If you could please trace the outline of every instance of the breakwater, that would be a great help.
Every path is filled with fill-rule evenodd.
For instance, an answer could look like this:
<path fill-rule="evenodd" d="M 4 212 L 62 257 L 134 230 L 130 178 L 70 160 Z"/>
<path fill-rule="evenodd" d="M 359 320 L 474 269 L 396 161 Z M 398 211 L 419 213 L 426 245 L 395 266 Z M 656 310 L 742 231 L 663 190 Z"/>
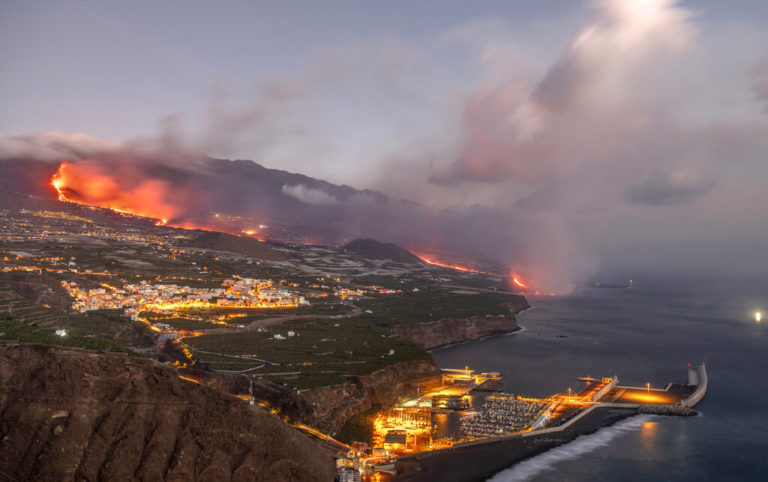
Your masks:
<path fill-rule="evenodd" d="M 438 480 L 447 482 L 482 481 L 515 463 L 571 441 L 581 435 L 588 434 L 636 414 L 636 409 L 620 407 L 595 407 L 556 430 L 550 429 L 519 435 L 515 435 L 457 445 L 451 448 L 398 459 L 396 465 L 397 475 L 396 480 L 422 482 Z"/>
<path fill-rule="evenodd" d="M 678 405 L 644 405 L 637 409 L 639 414 L 665 415 L 678 416 L 695 416 L 699 413 L 690 408 Z"/>
<path fill-rule="evenodd" d="M 637 414 L 693 416 L 698 414 L 691 407 L 697 404 L 706 394 L 707 386 L 706 370 L 703 364 L 695 368 L 689 367 L 689 385 L 668 385 L 666 391 L 682 389 L 693 390 L 690 395 L 674 404 L 616 403 L 598 403 L 587 408 L 566 422 L 558 426 L 504 436 L 461 443 L 446 449 L 399 458 L 396 463 L 396 480 L 419 482 L 435 480 L 448 481 L 467 481 L 484 480 L 496 473 L 518 462 L 573 440 L 579 436 L 592 433 L 601 428 Z M 622 390 L 633 390 L 628 387 L 617 387 Z"/>

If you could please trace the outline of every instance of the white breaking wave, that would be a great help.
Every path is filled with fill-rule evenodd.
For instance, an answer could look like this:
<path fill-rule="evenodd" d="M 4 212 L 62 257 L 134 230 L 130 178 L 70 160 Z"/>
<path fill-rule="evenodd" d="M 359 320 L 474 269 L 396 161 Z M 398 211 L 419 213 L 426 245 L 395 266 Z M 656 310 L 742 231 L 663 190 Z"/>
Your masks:
<path fill-rule="evenodd" d="M 502 482 L 525 481 L 530 480 L 542 472 L 554 469 L 557 463 L 568 460 L 575 459 L 602 446 L 606 446 L 611 441 L 624 433 L 638 430 L 642 424 L 652 419 L 653 415 L 638 415 L 606 428 L 601 429 L 593 434 L 579 436 L 571 442 L 555 448 L 519 463 L 493 476 L 488 482 Z"/>

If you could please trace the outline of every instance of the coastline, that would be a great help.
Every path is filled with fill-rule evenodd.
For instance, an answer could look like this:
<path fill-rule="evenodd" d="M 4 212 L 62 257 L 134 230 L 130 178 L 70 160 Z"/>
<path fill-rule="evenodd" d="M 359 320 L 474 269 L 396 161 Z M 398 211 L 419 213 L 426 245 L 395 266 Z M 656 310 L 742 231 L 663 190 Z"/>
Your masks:
<path fill-rule="evenodd" d="M 458 444 L 450 448 L 403 457 L 397 460 L 395 468 L 397 474 L 393 479 L 414 482 L 424 482 L 434 480 L 462 482 L 486 480 L 515 466 L 519 463 L 570 443 L 583 436 L 595 434 L 624 420 L 640 416 L 678 415 L 687 416 L 699 414 L 690 408 L 696 405 L 706 396 L 708 380 L 705 365 L 697 367 L 688 366 L 688 386 L 696 386 L 695 390 L 676 405 L 653 405 L 618 403 L 604 403 L 591 407 L 577 417 L 561 426 L 519 434 Z M 488 338 L 484 337 L 479 340 L 469 340 L 454 344 L 458 345 Z M 665 389 L 669 390 L 677 384 L 669 383 Z M 523 326 L 507 335 L 523 331 Z"/>
<path fill-rule="evenodd" d="M 513 333 L 520 331 L 516 315 L 532 307 L 524 296 L 518 296 L 515 302 L 509 304 L 509 313 L 496 315 L 478 315 L 465 318 L 445 318 L 433 321 L 407 325 L 397 325 L 394 329 L 396 335 L 400 338 L 421 345 L 428 351 L 438 348 L 450 346 L 469 341 L 479 341 L 491 336 Z"/>
<path fill-rule="evenodd" d="M 503 437 L 478 443 L 472 443 L 438 451 L 398 459 L 396 466 L 398 473 L 396 480 L 415 482 L 425 482 L 433 480 L 456 482 L 483 481 L 521 461 L 540 454 L 558 446 L 571 442 L 580 436 L 590 434 L 624 419 L 637 415 L 636 408 L 598 407 L 560 431 Z"/>
<path fill-rule="evenodd" d="M 668 384 L 664 392 L 679 393 L 681 389 L 695 389 L 675 404 L 651 403 L 627 403 L 616 400 L 592 405 L 562 425 L 509 435 L 460 443 L 449 448 L 398 458 L 395 466 L 397 474 L 395 479 L 416 482 L 426 482 L 432 480 L 463 482 L 486 480 L 496 474 L 511 467 L 520 462 L 562 445 L 567 444 L 584 435 L 592 434 L 604 427 L 609 427 L 622 420 L 636 415 L 699 416 L 692 408 L 703 399 L 707 391 L 707 378 L 706 369 L 703 363 L 700 367 L 688 367 L 689 385 Z M 620 389 L 631 391 L 630 387 L 616 386 Z"/>
<path fill-rule="evenodd" d="M 514 330 L 508 332 L 492 334 L 486 335 L 480 338 L 476 339 L 471 339 L 434 347 L 427 350 L 430 354 L 435 351 L 445 349 L 456 346 L 482 341 L 493 337 L 500 336 L 510 336 L 519 334 L 528 330 L 526 327 L 518 324 L 518 328 Z"/>

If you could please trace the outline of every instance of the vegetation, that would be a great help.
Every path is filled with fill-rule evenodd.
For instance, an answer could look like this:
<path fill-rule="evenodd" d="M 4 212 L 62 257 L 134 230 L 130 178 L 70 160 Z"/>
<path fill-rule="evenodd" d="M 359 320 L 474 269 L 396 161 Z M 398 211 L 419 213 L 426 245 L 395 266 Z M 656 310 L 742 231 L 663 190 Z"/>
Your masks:
<path fill-rule="evenodd" d="M 342 384 L 345 375 L 364 375 L 397 362 L 429 359 L 429 354 L 421 347 L 393 336 L 389 328 L 377 326 L 362 317 L 343 319 L 296 320 L 287 322 L 264 331 L 244 332 L 225 334 L 206 335 L 185 339 L 197 359 L 215 369 L 241 369 L 257 364 L 247 359 L 222 358 L 221 355 L 250 356 L 268 361 L 272 364 L 264 368 L 263 373 L 276 373 L 272 380 L 300 389 L 322 386 Z"/>
<path fill-rule="evenodd" d="M 421 347 L 395 337 L 393 327 L 447 318 L 508 314 L 510 306 L 521 301 L 514 295 L 486 291 L 471 293 L 453 286 L 493 289 L 499 278 L 470 275 L 432 266 L 409 269 L 399 264 L 372 260 L 333 248 L 282 245 L 273 248 L 245 238 L 254 250 L 292 259 L 293 263 L 275 263 L 238 254 L 190 249 L 190 238 L 209 239 L 216 248 L 243 238 L 159 228 L 146 221 L 133 220 L 106 212 L 107 221 L 86 224 L 59 217 L 0 218 L 0 225 L 7 220 L 9 230 L 27 235 L 29 242 L 0 244 L 9 250 L 26 249 L 33 255 L 6 258 L 1 266 L 8 269 L 0 277 L 11 282 L 7 288 L 0 287 L 0 307 L 15 318 L 3 321 L 3 336 L 26 341 L 122 351 L 118 345 L 152 347 L 159 333 L 124 316 L 123 310 L 99 310 L 76 314 L 66 313 L 72 301 L 60 281 L 76 282 L 82 289 L 117 286 L 133 283 L 172 284 L 213 288 L 234 277 L 264 278 L 310 297 L 311 306 L 277 309 L 218 308 L 170 313 L 140 313 L 151 323 L 166 323 L 176 330 L 193 331 L 211 330 L 210 334 L 182 339 L 202 367 L 230 371 L 252 370 L 272 380 L 299 389 L 343 384 L 345 377 L 365 375 L 398 362 L 430 359 L 430 355 Z M 349 318 L 354 306 L 333 294 L 343 288 L 371 293 L 362 299 L 352 302 L 363 311 Z M 396 247 L 366 241 L 375 256 L 391 258 Z M 237 327 L 270 318 L 283 318 L 259 331 L 246 331 Z M 38 233 L 70 231 L 77 236 L 68 242 Z M 77 208 L 74 215 L 94 217 L 93 211 Z M 374 287 L 401 291 L 381 295 Z M 55 336 L 55 329 L 66 329 L 67 337 Z M 28 267 L 17 272 L 11 269 Z"/>
<path fill-rule="evenodd" d="M 211 323 L 187 318 L 174 317 L 170 318 L 159 316 L 153 316 L 150 314 L 144 312 L 140 315 L 144 316 L 153 323 L 164 323 L 169 325 L 175 329 L 189 331 L 208 329 L 216 326 Z"/>
<path fill-rule="evenodd" d="M 0 338 L 10 340 L 71 347 L 77 347 L 108 352 L 119 352 L 135 354 L 133 351 L 120 345 L 96 338 L 91 338 L 71 335 L 59 336 L 54 331 L 31 326 L 16 320 L 12 317 L 8 315 L 3 315 L 0 319 Z"/>
<path fill-rule="evenodd" d="M 381 404 L 375 404 L 371 409 L 349 419 L 336 436 L 335 438 L 341 442 L 349 444 L 354 441 L 363 442 L 371 445 L 373 433 L 373 425 L 375 417 L 382 409 Z"/>
<path fill-rule="evenodd" d="M 373 323 L 385 326 L 426 322 L 446 318 L 462 318 L 479 315 L 493 315 L 508 314 L 510 310 L 510 304 L 518 301 L 519 296 L 499 293 L 478 292 L 474 294 L 459 294 L 446 290 L 433 289 L 414 292 L 405 292 L 359 301 L 357 305 L 373 313 L 367 313 L 363 316 Z"/>
<path fill-rule="evenodd" d="M 202 309 L 190 308 L 177 310 L 180 312 L 190 316 L 214 317 L 224 315 L 229 315 L 241 313 L 246 316 L 231 319 L 229 323 L 238 324 L 247 324 L 253 321 L 270 318 L 291 315 L 305 315 L 309 314 L 328 315 L 341 315 L 349 312 L 352 308 L 339 302 L 318 302 L 307 306 L 279 308 L 220 308 Z"/>

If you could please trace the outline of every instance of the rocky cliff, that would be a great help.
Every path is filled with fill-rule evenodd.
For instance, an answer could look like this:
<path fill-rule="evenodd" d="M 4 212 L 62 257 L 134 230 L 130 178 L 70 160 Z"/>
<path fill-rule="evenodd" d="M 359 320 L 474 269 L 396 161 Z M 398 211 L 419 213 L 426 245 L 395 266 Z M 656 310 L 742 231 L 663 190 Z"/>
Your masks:
<path fill-rule="evenodd" d="M 347 420 L 370 409 L 377 403 L 386 406 L 396 403 L 407 394 L 415 394 L 417 387 L 424 389 L 438 386 L 441 382 L 441 374 L 433 359 L 422 361 L 399 363 L 365 376 L 348 377 L 343 385 L 334 387 L 324 387 L 303 393 L 301 397 L 314 406 L 314 416 L 310 423 L 332 434 L 337 433 Z M 520 329 L 514 315 L 530 306 L 523 296 L 519 296 L 509 304 L 510 313 L 501 315 L 486 315 L 455 319 L 447 318 L 431 322 L 395 326 L 395 332 L 400 338 L 424 345 L 428 349 L 460 342 L 479 339 L 489 335 L 509 333 Z"/>
<path fill-rule="evenodd" d="M 334 434 L 338 432 L 347 420 L 354 416 L 371 409 L 375 404 L 392 405 L 409 394 L 415 395 L 418 388 L 424 389 L 438 386 L 441 381 L 441 374 L 433 359 L 428 360 L 398 363 L 364 376 L 348 376 L 343 385 L 315 389 L 302 393 L 303 397 L 315 406 L 315 419 L 313 424 L 327 433 Z"/>
<path fill-rule="evenodd" d="M 4 476 L 18 480 L 334 480 L 333 455 L 274 416 L 218 391 L 179 379 L 175 370 L 144 358 L 58 350 L 48 347 L 0 344 L 0 465 Z"/>
<path fill-rule="evenodd" d="M 395 332 L 398 337 L 422 345 L 427 349 L 466 341 L 479 339 L 486 336 L 513 332 L 519 329 L 514 313 L 505 315 L 486 315 L 455 319 L 449 318 L 424 323 L 395 326 Z"/>

